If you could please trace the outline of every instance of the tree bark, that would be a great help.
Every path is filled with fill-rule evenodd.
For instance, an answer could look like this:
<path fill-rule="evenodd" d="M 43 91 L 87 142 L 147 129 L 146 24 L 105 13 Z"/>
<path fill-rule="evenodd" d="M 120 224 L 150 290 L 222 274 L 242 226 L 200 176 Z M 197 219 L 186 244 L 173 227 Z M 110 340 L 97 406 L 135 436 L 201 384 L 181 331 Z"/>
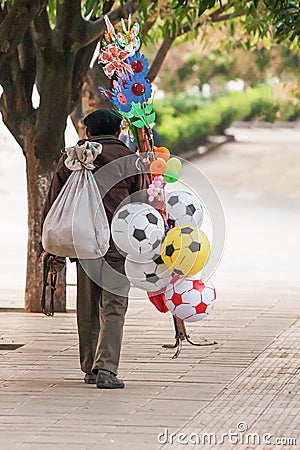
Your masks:
<path fill-rule="evenodd" d="M 1 9 L 1 15 L 4 17 L 0 24 L 0 66 L 5 63 L 6 57 L 12 52 L 21 41 L 24 34 L 29 27 L 30 23 L 39 12 L 44 9 L 47 3 L 47 0 L 31 0 L 30 2 L 27 0 L 16 0 L 8 9 L 6 4 Z"/>
<path fill-rule="evenodd" d="M 111 87 L 111 82 L 105 75 L 98 65 L 88 70 L 81 90 L 81 94 L 71 114 L 71 118 L 74 126 L 78 134 L 81 139 L 85 137 L 85 127 L 82 121 L 82 118 L 97 109 L 101 108 L 106 109 L 112 109 L 112 104 L 106 100 L 104 96 L 100 94 L 98 87 L 101 86 L 109 88 Z"/>
<path fill-rule="evenodd" d="M 169 32 L 166 37 L 164 39 L 156 55 L 148 73 L 148 78 L 150 82 L 153 82 L 158 74 L 159 71 L 166 57 L 168 52 L 176 38 L 175 36 L 171 36 Z"/>
<path fill-rule="evenodd" d="M 41 312 L 41 307 L 40 303 L 43 284 L 42 263 L 39 257 L 41 237 L 41 223 L 43 204 L 48 191 L 54 168 L 55 162 L 50 165 L 46 171 L 45 164 L 41 165 L 40 161 L 36 156 L 35 145 L 36 147 L 35 130 L 35 126 L 28 126 L 25 133 L 24 140 L 24 148 L 26 155 L 26 167 L 27 181 L 28 203 L 28 241 L 27 264 L 27 270 L 25 296 L 25 312 Z M 66 306 L 65 269 L 59 273 L 58 284 L 54 299 L 55 303 L 55 311 L 66 312 Z"/>

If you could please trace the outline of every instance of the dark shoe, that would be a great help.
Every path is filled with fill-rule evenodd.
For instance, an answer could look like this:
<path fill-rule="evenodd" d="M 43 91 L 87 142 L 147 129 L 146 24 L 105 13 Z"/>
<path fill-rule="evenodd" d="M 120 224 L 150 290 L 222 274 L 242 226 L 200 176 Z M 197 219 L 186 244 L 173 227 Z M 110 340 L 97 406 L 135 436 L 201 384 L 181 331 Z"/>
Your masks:
<path fill-rule="evenodd" d="M 99 371 L 97 375 L 96 382 L 97 388 L 106 389 L 113 389 L 124 388 L 124 382 L 116 377 L 117 376 L 111 373 L 103 373 Z"/>
<path fill-rule="evenodd" d="M 92 374 L 85 374 L 84 378 L 84 382 L 87 384 L 96 384 L 96 375 Z"/>

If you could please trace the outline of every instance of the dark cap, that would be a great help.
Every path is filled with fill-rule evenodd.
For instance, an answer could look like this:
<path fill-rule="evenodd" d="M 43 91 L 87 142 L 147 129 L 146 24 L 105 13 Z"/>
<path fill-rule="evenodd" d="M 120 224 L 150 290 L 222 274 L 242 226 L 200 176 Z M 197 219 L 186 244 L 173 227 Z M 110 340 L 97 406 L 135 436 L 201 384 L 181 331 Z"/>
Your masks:
<path fill-rule="evenodd" d="M 122 118 L 118 114 L 110 110 L 100 109 L 91 113 L 84 118 L 83 121 L 84 124 L 91 135 L 92 136 L 105 135 L 109 134 L 110 135 L 115 135 L 120 128 Z"/>

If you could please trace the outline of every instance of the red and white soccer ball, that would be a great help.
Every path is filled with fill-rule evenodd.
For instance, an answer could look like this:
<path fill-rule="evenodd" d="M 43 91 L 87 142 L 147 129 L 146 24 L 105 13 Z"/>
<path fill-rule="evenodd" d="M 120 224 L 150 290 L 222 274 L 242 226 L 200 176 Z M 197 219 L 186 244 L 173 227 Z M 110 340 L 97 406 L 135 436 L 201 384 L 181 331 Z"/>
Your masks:
<path fill-rule="evenodd" d="M 166 292 L 166 302 L 170 311 L 176 318 L 190 322 L 195 322 L 207 317 L 215 303 L 216 297 L 215 289 L 213 283 L 209 280 L 203 281 L 199 278 L 199 274 L 194 275 L 194 276 L 183 278 L 178 275 L 175 275 L 167 287 Z"/>

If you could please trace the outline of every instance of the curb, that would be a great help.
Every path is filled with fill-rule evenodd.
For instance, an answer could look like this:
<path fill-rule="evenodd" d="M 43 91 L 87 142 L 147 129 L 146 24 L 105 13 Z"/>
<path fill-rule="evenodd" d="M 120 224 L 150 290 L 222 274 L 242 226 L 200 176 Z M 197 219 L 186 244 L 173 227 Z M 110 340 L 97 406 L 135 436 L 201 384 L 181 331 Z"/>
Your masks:
<path fill-rule="evenodd" d="M 185 153 L 182 153 L 178 155 L 179 157 L 187 160 L 191 160 L 196 158 L 200 156 L 203 156 L 209 152 L 210 152 L 217 149 L 221 146 L 229 142 L 233 142 L 236 140 L 235 139 L 234 135 L 217 135 L 215 136 L 209 136 L 207 142 L 203 145 L 198 147 L 197 149 L 191 150 Z"/>
<path fill-rule="evenodd" d="M 300 127 L 300 120 L 293 121 L 287 122 L 289 121 L 281 122 L 271 122 L 254 120 L 249 122 L 241 121 L 243 122 L 236 121 L 231 124 L 229 128 L 245 128 L 249 129 L 256 128 L 261 129 L 265 128 L 270 129 L 276 129 L 280 128 L 287 129 L 299 129 Z"/>

